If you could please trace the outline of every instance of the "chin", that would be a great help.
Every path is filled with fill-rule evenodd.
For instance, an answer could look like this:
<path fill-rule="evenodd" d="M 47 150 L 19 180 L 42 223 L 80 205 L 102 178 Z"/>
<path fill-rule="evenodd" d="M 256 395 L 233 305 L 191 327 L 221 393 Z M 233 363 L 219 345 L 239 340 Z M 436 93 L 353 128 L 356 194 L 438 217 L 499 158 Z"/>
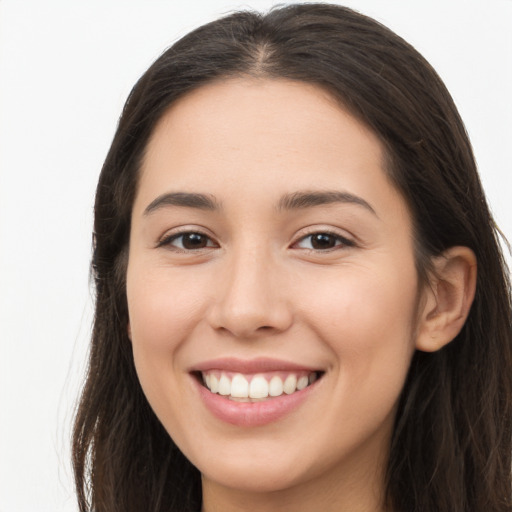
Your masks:
<path fill-rule="evenodd" d="M 231 465 L 228 460 L 221 463 L 217 463 L 213 469 L 207 468 L 202 474 L 203 480 L 208 480 L 216 485 L 247 493 L 269 493 L 283 491 L 293 487 L 303 481 L 309 479 L 307 475 L 301 474 L 300 466 L 290 467 L 286 465 L 277 464 L 271 461 L 257 461 L 253 460 L 242 463 L 235 461 Z"/>

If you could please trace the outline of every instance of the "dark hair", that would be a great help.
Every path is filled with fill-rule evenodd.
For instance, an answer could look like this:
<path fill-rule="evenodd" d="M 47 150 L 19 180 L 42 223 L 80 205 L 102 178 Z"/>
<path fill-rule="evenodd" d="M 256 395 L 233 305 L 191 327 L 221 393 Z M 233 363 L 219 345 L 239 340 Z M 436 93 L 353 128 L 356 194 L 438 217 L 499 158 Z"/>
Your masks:
<path fill-rule="evenodd" d="M 93 273 L 96 287 L 96 310 L 88 373 L 76 417 L 73 439 L 73 459 L 80 510 L 101 512 L 184 511 L 199 510 L 201 503 L 200 473 L 182 454 L 152 412 L 138 381 L 127 331 L 128 321 L 125 280 L 131 214 L 141 161 L 152 130 L 169 106 L 179 98 L 209 82 L 235 76 L 291 79 L 321 86 L 378 135 L 387 152 L 387 172 L 408 203 L 414 223 L 418 274 L 425 285 L 432 257 L 455 245 L 471 247 L 478 261 L 477 292 L 468 319 L 456 339 L 435 353 L 416 352 L 400 399 L 387 470 L 387 500 L 391 510 L 409 512 L 511 512 L 512 398 L 512 340 L 510 284 L 498 239 L 498 232 L 486 203 L 467 134 L 449 93 L 434 70 L 409 44 L 377 22 L 347 8 L 324 4 L 304 4 L 272 9 L 267 15 L 241 11 L 196 29 L 169 48 L 140 79 L 129 96 L 99 180 L 95 205 Z"/>

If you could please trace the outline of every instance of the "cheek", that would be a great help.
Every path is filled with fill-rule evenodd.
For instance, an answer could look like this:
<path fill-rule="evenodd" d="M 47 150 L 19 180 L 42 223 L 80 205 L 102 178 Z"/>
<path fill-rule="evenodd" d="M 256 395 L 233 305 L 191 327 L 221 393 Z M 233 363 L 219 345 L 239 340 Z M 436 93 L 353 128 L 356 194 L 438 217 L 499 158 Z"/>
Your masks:
<path fill-rule="evenodd" d="M 333 333 L 351 332 L 350 339 L 366 339 L 366 343 L 380 345 L 387 334 L 405 332 L 410 334 L 414 323 L 416 309 L 417 279 L 414 267 L 411 263 L 408 269 L 397 269 L 392 267 L 387 269 L 358 266 L 347 267 L 341 270 L 338 276 L 327 275 L 323 278 L 315 278 L 315 290 L 304 296 L 308 301 L 303 310 L 311 312 L 312 322 L 317 324 L 320 330 L 324 325 Z"/>
<path fill-rule="evenodd" d="M 127 293 L 129 316 L 134 350 L 144 347 L 148 350 L 162 351 L 167 352 L 176 350 L 203 314 L 205 300 L 201 293 L 201 286 L 192 279 L 185 272 L 178 273 L 163 269 L 141 271 L 134 265 L 128 269 L 127 280 Z"/>
<path fill-rule="evenodd" d="M 354 440 L 353 445 L 357 445 L 357 440 L 371 437 L 374 433 L 379 432 L 383 435 L 391 435 L 397 401 L 402 390 L 414 350 L 414 322 L 416 311 L 416 274 L 413 264 L 410 271 L 404 269 L 394 275 L 372 272 L 367 268 L 353 268 L 340 279 L 335 280 L 317 281 L 317 286 L 325 285 L 325 293 L 315 294 L 316 300 L 310 299 L 304 310 L 308 311 L 309 325 L 315 329 L 315 334 L 331 350 L 332 371 L 331 406 L 324 414 L 318 428 L 322 431 L 322 437 L 329 439 L 334 453 L 346 450 L 350 440 Z"/>
<path fill-rule="evenodd" d="M 201 317 L 203 308 L 194 282 L 174 274 L 168 269 L 157 268 L 153 270 L 149 265 L 141 266 L 133 262 L 128 266 L 127 279 L 127 299 L 134 361 L 139 381 L 150 404 L 166 427 L 174 425 L 175 419 L 171 412 L 186 407 L 182 400 L 183 392 L 180 376 L 184 369 L 179 366 L 181 348 Z"/>
<path fill-rule="evenodd" d="M 317 281 L 318 290 L 323 289 L 321 293 L 308 294 L 310 298 L 304 306 L 304 310 L 317 334 L 329 347 L 333 354 L 334 364 L 339 366 L 341 376 L 346 378 L 344 385 L 354 389 L 358 387 L 367 385 L 370 392 L 373 385 L 378 392 L 388 385 L 390 394 L 399 393 L 406 375 L 414 349 L 414 340 L 416 309 L 417 280 L 413 263 L 399 270 L 390 266 L 387 272 L 377 272 L 368 267 L 349 268 L 337 279 L 329 279 Z"/>

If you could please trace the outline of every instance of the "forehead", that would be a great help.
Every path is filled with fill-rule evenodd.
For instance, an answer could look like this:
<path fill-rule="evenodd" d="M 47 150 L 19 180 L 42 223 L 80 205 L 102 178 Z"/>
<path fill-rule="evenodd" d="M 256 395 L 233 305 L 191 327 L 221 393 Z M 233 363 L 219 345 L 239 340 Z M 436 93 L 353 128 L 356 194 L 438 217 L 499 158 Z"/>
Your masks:
<path fill-rule="evenodd" d="M 304 83 L 279 79 L 229 79 L 206 85 L 183 97 L 170 107 L 156 126 L 148 145 L 143 163 L 139 191 L 146 205 L 162 192 L 175 191 L 210 193 L 221 199 L 246 198 L 260 190 L 269 198 L 299 190 L 326 189 L 347 189 L 358 196 L 372 191 L 381 195 L 396 192 L 384 172 L 384 153 L 382 144 L 373 132 L 342 108 L 337 100 L 320 87 Z"/>
<path fill-rule="evenodd" d="M 301 82 L 279 79 L 229 79 L 208 84 L 186 95 L 171 106 L 156 125 L 147 148 L 142 168 L 143 173 L 150 164 L 162 163 L 160 157 L 172 156 L 175 162 L 185 156 L 191 161 L 207 158 L 205 164 L 217 157 L 227 158 L 225 152 L 230 152 L 235 159 L 238 154 L 251 155 L 256 165 L 271 152 L 289 157 L 293 154 L 298 158 L 318 158 L 321 154 L 323 160 L 332 155 L 333 144 L 341 148 L 353 147 L 352 153 L 382 161 L 382 147 L 376 135 L 342 109 L 337 101 L 325 91 L 319 87 Z M 192 146 L 197 150 L 192 153 L 188 151 Z M 351 156 L 346 151 L 345 160 Z"/>
<path fill-rule="evenodd" d="M 283 145 L 289 142 L 296 142 L 305 138 L 316 142 L 320 151 L 331 140 L 325 138 L 325 132 L 330 130 L 337 143 L 343 143 L 344 136 L 351 136 L 355 130 L 363 143 L 368 142 L 367 151 L 372 144 L 373 150 L 381 152 L 382 148 L 378 137 L 362 123 L 359 122 L 342 107 L 339 101 L 321 87 L 302 82 L 282 79 L 231 78 L 207 84 L 182 97 L 169 108 L 156 125 L 149 143 L 148 152 L 152 151 L 163 136 L 180 136 L 180 141 L 186 140 L 191 136 L 199 143 L 208 143 L 212 146 L 217 145 L 220 150 L 228 137 L 232 144 L 252 142 L 253 147 L 265 137 L 267 144 L 274 135 L 274 145 Z M 350 126 L 346 122 L 349 117 L 351 121 Z"/>

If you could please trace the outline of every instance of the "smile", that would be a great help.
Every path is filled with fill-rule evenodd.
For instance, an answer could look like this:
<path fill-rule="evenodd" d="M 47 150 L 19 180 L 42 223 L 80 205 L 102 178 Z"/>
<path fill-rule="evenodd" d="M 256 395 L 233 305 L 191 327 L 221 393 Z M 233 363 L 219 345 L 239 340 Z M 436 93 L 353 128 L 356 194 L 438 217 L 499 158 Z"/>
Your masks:
<path fill-rule="evenodd" d="M 281 420 L 300 408 L 303 403 L 310 402 L 316 388 L 323 383 L 325 371 L 287 362 L 264 358 L 249 361 L 230 358 L 224 358 L 199 364 L 189 370 L 196 390 L 207 411 L 222 422 L 241 427 L 258 427 Z"/>
<path fill-rule="evenodd" d="M 213 370 L 201 372 L 202 382 L 211 392 L 234 401 L 243 402 L 251 402 L 264 401 L 284 395 L 290 395 L 302 390 L 312 384 L 318 379 L 319 373 L 315 371 L 289 372 L 271 372 L 263 374 L 245 374 Z"/>

